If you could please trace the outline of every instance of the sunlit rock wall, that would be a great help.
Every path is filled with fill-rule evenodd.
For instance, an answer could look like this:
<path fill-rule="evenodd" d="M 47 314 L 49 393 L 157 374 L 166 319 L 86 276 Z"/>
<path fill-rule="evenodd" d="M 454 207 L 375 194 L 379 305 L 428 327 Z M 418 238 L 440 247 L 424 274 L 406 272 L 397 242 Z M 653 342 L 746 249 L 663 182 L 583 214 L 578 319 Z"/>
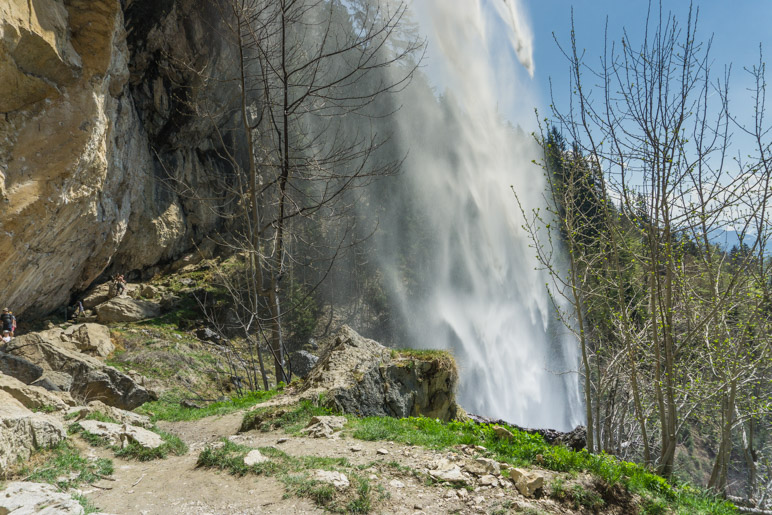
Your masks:
<path fill-rule="evenodd" d="M 217 218 L 179 186 L 206 196 L 229 167 L 218 156 L 219 137 L 228 125 L 227 108 L 203 121 L 191 115 L 193 99 L 197 102 L 209 90 L 194 65 L 209 64 L 223 76 L 228 71 L 211 22 L 202 23 L 201 2 L 130 0 L 6 0 L 0 3 L 0 302 L 18 313 L 43 314 L 56 309 L 106 271 L 138 271 L 174 259 L 216 228 Z M 217 103 L 232 92 L 226 87 L 219 87 Z"/>

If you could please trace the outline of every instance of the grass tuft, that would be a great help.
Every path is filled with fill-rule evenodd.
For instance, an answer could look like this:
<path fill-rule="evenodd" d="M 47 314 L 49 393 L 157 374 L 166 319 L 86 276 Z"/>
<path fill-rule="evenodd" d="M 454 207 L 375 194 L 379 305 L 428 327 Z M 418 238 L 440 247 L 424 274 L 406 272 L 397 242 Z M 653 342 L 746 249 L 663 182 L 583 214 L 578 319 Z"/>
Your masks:
<path fill-rule="evenodd" d="M 35 464 L 22 467 L 16 475 L 23 477 L 30 482 L 43 482 L 51 484 L 62 490 L 66 490 L 70 488 L 76 488 L 84 484 L 91 484 L 113 473 L 113 464 L 111 460 L 102 458 L 96 459 L 90 459 L 82 457 L 76 448 L 68 442 L 61 442 L 56 446 L 41 452 L 32 460 Z"/>

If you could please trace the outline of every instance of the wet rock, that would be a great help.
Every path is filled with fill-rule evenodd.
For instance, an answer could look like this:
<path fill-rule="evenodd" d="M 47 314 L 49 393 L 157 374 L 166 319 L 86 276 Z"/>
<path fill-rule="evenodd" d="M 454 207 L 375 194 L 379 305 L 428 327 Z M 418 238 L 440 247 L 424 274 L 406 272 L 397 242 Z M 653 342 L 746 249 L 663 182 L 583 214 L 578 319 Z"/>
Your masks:
<path fill-rule="evenodd" d="M 538 429 L 522 427 L 500 419 L 495 419 L 478 415 L 468 414 L 468 419 L 479 424 L 486 424 L 493 425 L 502 424 L 530 434 L 538 434 L 543 437 L 546 442 L 553 445 L 563 445 L 573 450 L 580 450 L 586 447 L 586 428 L 583 426 L 578 426 L 569 432 L 564 432 L 552 429 Z"/>

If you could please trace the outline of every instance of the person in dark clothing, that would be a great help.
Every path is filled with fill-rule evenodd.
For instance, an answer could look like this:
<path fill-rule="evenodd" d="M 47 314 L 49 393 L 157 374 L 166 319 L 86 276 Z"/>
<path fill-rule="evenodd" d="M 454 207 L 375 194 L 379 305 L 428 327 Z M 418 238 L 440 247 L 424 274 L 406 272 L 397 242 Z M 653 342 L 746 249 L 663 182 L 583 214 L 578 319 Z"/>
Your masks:
<path fill-rule="evenodd" d="M 3 310 L 3 312 L 0 316 L 0 321 L 2 324 L 2 330 L 4 334 L 8 332 L 11 338 L 14 336 L 14 332 L 16 328 L 16 319 L 10 310 L 6 306 Z"/>
<path fill-rule="evenodd" d="M 121 296 L 126 290 L 126 281 L 122 273 L 114 278 L 114 285 L 116 296 Z"/>

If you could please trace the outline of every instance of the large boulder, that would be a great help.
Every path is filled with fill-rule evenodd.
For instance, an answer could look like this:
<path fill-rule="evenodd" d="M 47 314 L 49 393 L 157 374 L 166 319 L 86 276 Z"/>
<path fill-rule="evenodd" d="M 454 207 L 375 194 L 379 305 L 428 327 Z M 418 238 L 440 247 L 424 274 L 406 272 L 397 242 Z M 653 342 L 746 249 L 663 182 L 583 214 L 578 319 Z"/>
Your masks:
<path fill-rule="evenodd" d="M 9 466 L 20 460 L 27 460 L 34 449 L 54 446 L 66 438 L 66 431 L 59 421 L 40 413 L 34 413 L 25 407 L 8 392 L 0 390 L 0 476 L 4 475 Z"/>
<path fill-rule="evenodd" d="M 459 417 L 463 412 L 455 402 L 457 371 L 454 360 L 447 353 L 404 354 L 387 348 L 375 341 L 364 338 L 347 326 L 343 326 L 333 342 L 326 350 L 305 381 L 302 392 L 302 396 L 317 398 L 321 392 L 330 405 L 344 412 L 367 416 L 391 416 L 395 417 L 424 416 L 447 421 Z"/>
<path fill-rule="evenodd" d="M 0 513 L 25 515 L 26 514 L 49 515 L 81 515 L 85 512 L 83 506 L 69 494 L 61 492 L 53 485 L 42 483 L 20 482 L 13 482 L 6 485 L 4 490 L 0 491 Z"/>
<path fill-rule="evenodd" d="M 151 301 L 126 297 L 114 297 L 108 301 L 97 306 L 95 309 L 99 322 L 104 323 L 127 322 L 137 321 L 160 316 L 161 310 L 159 303 Z"/>
<path fill-rule="evenodd" d="M 156 396 L 137 383 L 132 378 L 97 359 L 86 355 L 67 347 L 58 336 L 57 329 L 38 333 L 31 333 L 17 337 L 6 348 L 7 353 L 24 359 L 40 367 L 43 371 L 42 377 L 60 375 L 69 376 L 72 381 L 68 391 L 77 399 L 86 401 L 99 400 L 105 403 L 122 409 L 131 410 L 150 400 L 154 400 Z"/>
<path fill-rule="evenodd" d="M 92 288 L 81 301 L 83 304 L 85 309 L 92 309 L 98 305 L 108 301 L 115 296 L 111 282 L 100 284 Z"/>
<path fill-rule="evenodd" d="M 26 384 L 13 377 L 4 374 L 0 374 L 0 390 L 9 394 L 15 399 L 27 408 L 36 410 L 41 409 L 48 409 L 63 410 L 76 404 L 69 393 L 63 392 L 52 392 L 42 387 Z"/>
<path fill-rule="evenodd" d="M 28 360 L 5 352 L 0 352 L 0 373 L 13 377 L 27 384 L 34 382 L 42 376 L 44 372 L 41 366 L 36 365 Z"/>
<path fill-rule="evenodd" d="M 74 326 L 68 329 L 62 334 L 62 338 L 72 342 L 79 351 L 84 353 L 101 357 L 107 357 L 115 348 L 110 337 L 110 332 L 107 327 L 99 324 L 89 323 Z"/>

